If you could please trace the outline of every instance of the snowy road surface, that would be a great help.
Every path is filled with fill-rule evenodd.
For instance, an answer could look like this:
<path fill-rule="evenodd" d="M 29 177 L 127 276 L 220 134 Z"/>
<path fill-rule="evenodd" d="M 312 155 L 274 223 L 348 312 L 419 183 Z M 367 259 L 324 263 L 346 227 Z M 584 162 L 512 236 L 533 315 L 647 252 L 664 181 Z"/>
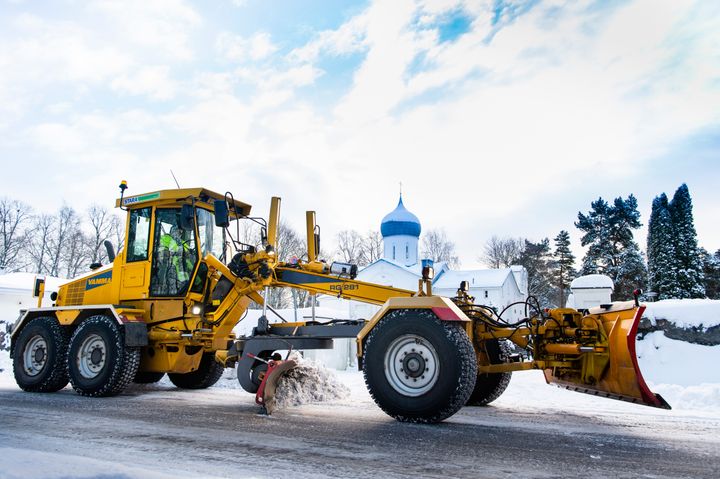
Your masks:
<path fill-rule="evenodd" d="M 82 398 L 68 388 L 56 394 L 32 394 L 20 392 L 6 369 L 0 376 L 0 478 L 43 477 L 47 478 L 84 477 L 120 478 L 163 477 L 357 477 L 380 478 L 407 477 L 720 477 L 720 413 L 716 410 L 684 410 L 662 411 L 573 393 L 544 385 L 542 376 L 533 372 L 515 374 L 509 390 L 490 408 L 466 408 L 441 425 L 401 424 L 381 413 L 364 389 L 360 373 L 339 373 L 340 379 L 352 388 L 350 399 L 317 405 L 306 405 L 283 410 L 270 417 L 259 415 L 252 396 L 234 387 L 233 378 L 224 377 L 219 386 L 205 391 L 178 391 L 165 382 L 151 386 L 133 386 L 119 397 L 102 399 Z"/>

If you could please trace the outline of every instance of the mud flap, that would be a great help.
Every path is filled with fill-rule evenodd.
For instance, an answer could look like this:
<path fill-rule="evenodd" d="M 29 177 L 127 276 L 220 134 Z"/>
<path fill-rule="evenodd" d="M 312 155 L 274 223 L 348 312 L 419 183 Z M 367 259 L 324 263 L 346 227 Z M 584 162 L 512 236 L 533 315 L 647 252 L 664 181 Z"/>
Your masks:
<path fill-rule="evenodd" d="M 583 381 L 580 377 L 561 373 L 558 377 L 555 370 L 551 369 L 544 370 L 545 378 L 548 383 L 579 392 L 665 409 L 671 409 L 670 405 L 658 394 L 653 393 L 647 385 L 640 370 L 636 354 L 636 337 L 639 324 L 646 306 L 634 308 L 615 311 L 602 312 L 597 315 L 601 320 L 608 339 L 607 364 L 599 378 L 592 381 Z M 598 353 L 584 353 L 591 356 Z"/>
<path fill-rule="evenodd" d="M 255 400 L 257 404 L 263 407 L 263 413 L 270 415 L 275 408 L 275 395 L 279 379 L 288 371 L 298 366 L 296 360 L 288 360 L 280 361 L 270 360 L 268 363 L 268 368 L 257 391 Z"/>

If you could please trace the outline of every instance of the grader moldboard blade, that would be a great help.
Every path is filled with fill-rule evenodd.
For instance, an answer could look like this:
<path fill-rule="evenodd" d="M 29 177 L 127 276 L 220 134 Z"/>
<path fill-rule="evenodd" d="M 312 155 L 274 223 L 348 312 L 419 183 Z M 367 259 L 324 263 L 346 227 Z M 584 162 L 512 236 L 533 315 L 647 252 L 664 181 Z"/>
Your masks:
<path fill-rule="evenodd" d="M 637 306 L 632 303 L 617 303 L 608 309 L 598 308 L 591 309 L 589 316 L 599 319 L 607 336 L 607 364 L 599 378 L 589 381 L 572 374 L 561 374 L 557 377 L 553 369 L 546 369 L 544 373 L 548 383 L 579 392 L 665 409 L 671 409 L 670 405 L 658 394 L 653 393 L 647 385 L 640 370 L 636 354 L 636 337 L 639 324 L 646 306 Z"/>
<path fill-rule="evenodd" d="M 264 408 L 264 412 L 268 415 L 272 413 L 276 406 L 275 395 L 279 379 L 288 371 L 298 366 L 295 360 L 290 359 L 282 361 L 272 360 L 268 361 L 268 368 L 263 378 L 256 394 L 256 403 Z"/>

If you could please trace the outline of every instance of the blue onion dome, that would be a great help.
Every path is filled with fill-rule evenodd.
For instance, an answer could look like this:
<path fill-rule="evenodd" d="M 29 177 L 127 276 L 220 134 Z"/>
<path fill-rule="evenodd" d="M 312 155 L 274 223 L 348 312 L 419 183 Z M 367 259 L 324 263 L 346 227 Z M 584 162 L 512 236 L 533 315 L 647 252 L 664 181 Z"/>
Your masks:
<path fill-rule="evenodd" d="M 396 208 L 384 217 L 381 223 L 381 233 L 383 237 L 402 235 L 413 236 L 419 238 L 421 231 L 421 226 L 418 218 L 406 209 L 400 196 L 399 202 Z"/>

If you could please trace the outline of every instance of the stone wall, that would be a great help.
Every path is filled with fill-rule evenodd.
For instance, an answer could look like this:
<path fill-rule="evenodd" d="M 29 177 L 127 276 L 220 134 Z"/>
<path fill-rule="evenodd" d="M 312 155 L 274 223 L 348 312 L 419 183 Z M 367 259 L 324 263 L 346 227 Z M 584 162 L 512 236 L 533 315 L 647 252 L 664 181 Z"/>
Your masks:
<path fill-rule="evenodd" d="M 678 327 L 673 322 L 657 318 L 654 325 L 648 318 L 642 317 L 637 334 L 642 338 L 647 334 L 656 331 L 663 331 L 666 337 L 691 343 L 710 346 L 714 346 L 720 344 L 720 325 L 713 326 L 709 328 L 699 327 Z"/>

